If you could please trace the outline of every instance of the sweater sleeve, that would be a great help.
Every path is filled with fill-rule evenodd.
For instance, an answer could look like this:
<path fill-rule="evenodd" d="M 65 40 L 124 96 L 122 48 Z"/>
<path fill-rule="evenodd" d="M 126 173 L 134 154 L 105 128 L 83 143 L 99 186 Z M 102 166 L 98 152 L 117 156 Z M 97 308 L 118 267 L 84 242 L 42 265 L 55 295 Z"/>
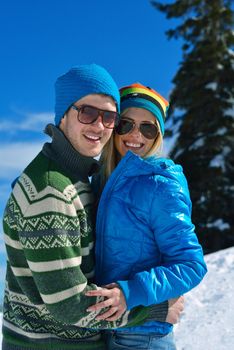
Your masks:
<path fill-rule="evenodd" d="M 202 279 L 207 271 L 203 256 L 202 248 L 198 242 L 191 219 L 191 203 L 187 186 L 187 183 L 184 177 L 184 187 L 178 182 L 174 180 L 163 181 L 156 186 L 150 210 L 148 215 L 149 219 L 148 223 L 155 237 L 155 243 L 158 247 L 161 255 L 161 265 L 153 268 L 147 271 L 138 272 L 129 281 L 118 281 L 126 297 L 128 308 L 131 308 L 136 305 L 146 305 L 157 304 L 161 302 L 181 295 L 187 292 L 197 285 Z"/>
<path fill-rule="evenodd" d="M 88 290 L 98 288 L 93 284 L 88 284 L 88 277 L 92 275 L 94 266 L 92 259 L 93 241 L 82 237 L 81 233 L 82 229 L 82 225 L 86 225 L 88 213 L 84 210 L 76 210 L 74 203 L 79 198 L 69 201 L 63 194 L 48 186 L 43 191 L 38 193 L 34 198 L 30 198 L 30 202 L 22 184 L 17 183 L 14 190 L 15 200 L 15 206 L 18 207 L 18 222 L 17 233 L 19 241 L 19 249 L 17 262 L 11 254 L 10 263 L 12 266 L 12 270 L 22 290 L 32 303 L 37 304 L 45 304 L 47 308 L 56 320 L 69 324 L 74 324 L 78 322 L 83 318 L 89 315 L 86 311 L 87 307 L 95 302 L 97 298 L 88 298 L 83 295 Z M 83 264 L 85 268 L 84 272 L 82 268 Z"/>

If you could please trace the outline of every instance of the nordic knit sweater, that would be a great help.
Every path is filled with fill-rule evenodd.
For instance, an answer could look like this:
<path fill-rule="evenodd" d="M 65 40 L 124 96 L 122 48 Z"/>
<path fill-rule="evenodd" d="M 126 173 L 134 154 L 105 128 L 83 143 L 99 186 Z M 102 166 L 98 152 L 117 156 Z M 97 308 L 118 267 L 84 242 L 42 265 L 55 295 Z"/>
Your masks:
<path fill-rule="evenodd" d="M 154 309 L 139 307 L 127 312 L 116 322 L 96 321 L 95 317 L 98 313 L 91 313 L 86 311 L 88 307 L 102 299 L 94 297 L 86 297 L 84 292 L 98 288 L 92 281 L 94 274 L 94 204 L 94 199 L 88 179 L 98 167 L 98 162 L 91 158 L 80 155 L 70 144 L 59 129 L 49 124 L 45 130 L 52 138 L 52 143 L 46 143 L 42 150 L 24 171 L 17 181 L 7 204 L 3 218 L 4 234 L 8 260 L 4 304 L 3 329 L 3 337 L 4 349 L 54 349 L 58 350 L 67 349 L 104 349 L 98 329 L 120 327 L 126 325 L 135 325 L 148 318 L 155 317 L 164 322 L 167 312 L 167 305 L 163 304 Z"/>

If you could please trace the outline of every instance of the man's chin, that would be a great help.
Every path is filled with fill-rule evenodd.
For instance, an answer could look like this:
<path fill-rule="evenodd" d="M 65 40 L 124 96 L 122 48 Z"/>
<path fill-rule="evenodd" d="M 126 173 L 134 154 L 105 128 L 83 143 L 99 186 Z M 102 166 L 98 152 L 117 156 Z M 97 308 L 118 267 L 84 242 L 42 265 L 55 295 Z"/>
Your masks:
<path fill-rule="evenodd" d="M 97 159 L 99 159 L 101 154 L 101 150 L 85 150 L 84 152 L 80 151 L 79 153 L 83 155 L 83 156 L 90 157 Z"/>

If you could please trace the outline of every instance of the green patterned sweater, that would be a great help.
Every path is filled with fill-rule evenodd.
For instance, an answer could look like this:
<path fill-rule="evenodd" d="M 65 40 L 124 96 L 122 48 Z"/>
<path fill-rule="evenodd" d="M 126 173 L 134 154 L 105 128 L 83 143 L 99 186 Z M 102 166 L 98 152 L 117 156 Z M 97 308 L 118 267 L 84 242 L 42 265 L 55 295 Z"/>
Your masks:
<path fill-rule="evenodd" d="M 79 155 L 56 127 L 49 125 L 46 130 L 53 138 L 52 144 L 46 143 L 39 154 L 24 171 L 15 184 L 5 210 L 3 222 L 5 240 L 7 255 L 7 270 L 3 317 L 3 339 L 8 345 L 7 349 L 12 349 L 17 345 L 17 349 L 102 349 L 102 345 L 99 330 L 140 324 L 144 320 L 150 317 L 153 309 L 140 307 L 125 313 L 117 322 L 95 321 L 96 313 L 86 311 L 88 307 L 102 299 L 94 297 L 86 297 L 84 292 L 98 288 L 93 282 L 94 272 L 94 199 L 88 178 L 93 172 L 97 166 L 97 162 L 91 158 Z M 157 309 L 156 319 L 164 321 L 167 311 L 165 304 Z"/>

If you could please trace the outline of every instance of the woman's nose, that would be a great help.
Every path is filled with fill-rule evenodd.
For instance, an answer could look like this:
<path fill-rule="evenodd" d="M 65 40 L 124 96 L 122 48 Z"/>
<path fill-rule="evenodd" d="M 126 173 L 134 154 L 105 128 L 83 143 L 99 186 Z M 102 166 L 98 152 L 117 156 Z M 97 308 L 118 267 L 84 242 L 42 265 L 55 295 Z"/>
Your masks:
<path fill-rule="evenodd" d="M 139 126 L 136 124 L 134 124 L 133 129 L 129 132 L 135 136 L 139 136 L 138 137 L 142 134 L 141 133 L 139 129 Z"/>

